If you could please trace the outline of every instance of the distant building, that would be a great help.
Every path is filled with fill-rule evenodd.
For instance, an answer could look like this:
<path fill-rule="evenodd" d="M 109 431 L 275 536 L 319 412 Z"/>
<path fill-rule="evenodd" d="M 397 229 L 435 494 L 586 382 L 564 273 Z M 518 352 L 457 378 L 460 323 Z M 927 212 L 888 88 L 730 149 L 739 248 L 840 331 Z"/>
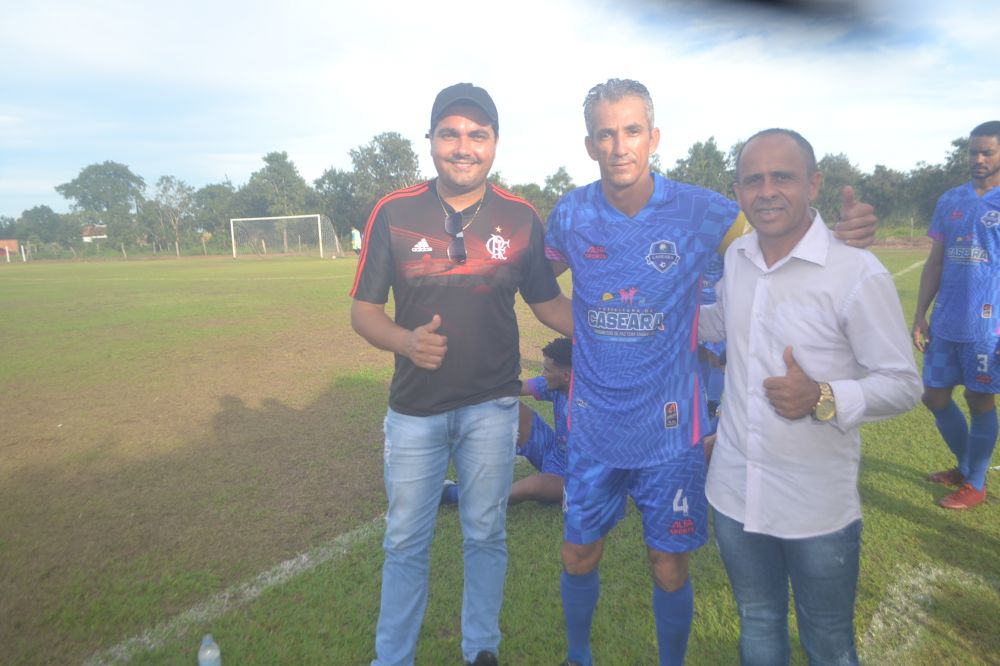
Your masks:
<path fill-rule="evenodd" d="M 87 224 L 83 226 L 82 237 L 82 241 L 85 243 L 90 243 L 99 240 L 103 240 L 108 238 L 107 233 L 107 225 L 99 224 Z"/>
<path fill-rule="evenodd" d="M 18 241 L 15 239 L 0 239 L 0 254 L 6 254 L 9 258 L 9 256 L 18 254 L 19 250 L 20 250 Z"/>

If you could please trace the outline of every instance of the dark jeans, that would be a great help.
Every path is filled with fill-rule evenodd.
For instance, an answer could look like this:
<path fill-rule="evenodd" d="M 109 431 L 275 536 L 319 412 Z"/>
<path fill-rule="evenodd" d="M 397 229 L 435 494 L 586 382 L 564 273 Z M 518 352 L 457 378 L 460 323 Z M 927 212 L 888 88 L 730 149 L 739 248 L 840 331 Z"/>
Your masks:
<path fill-rule="evenodd" d="M 836 532 L 804 539 L 785 539 L 744 531 L 744 525 L 713 510 L 715 535 L 730 580 L 740 616 L 740 663 L 744 666 L 779 666 L 790 662 L 788 619 L 789 579 L 793 588 L 800 641 L 812 665 L 858 665 L 854 634 L 853 619 L 858 574 L 862 524 L 859 520 Z"/>

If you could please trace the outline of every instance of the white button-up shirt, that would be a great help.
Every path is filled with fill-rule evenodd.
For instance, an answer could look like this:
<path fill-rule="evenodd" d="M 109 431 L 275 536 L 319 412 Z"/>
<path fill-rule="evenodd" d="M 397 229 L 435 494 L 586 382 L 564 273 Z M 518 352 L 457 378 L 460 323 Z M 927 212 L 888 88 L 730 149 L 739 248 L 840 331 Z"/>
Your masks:
<path fill-rule="evenodd" d="M 900 304 L 891 275 L 871 253 L 836 241 L 816 212 L 810 229 L 789 255 L 767 268 L 755 232 L 735 240 L 726 252 L 724 279 L 717 285 L 718 303 L 702 307 L 698 335 L 704 341 L 728 340 L 725 388 L 717 441 L 708 473 L 706 493 L 711 505 L 725 515 L 744 524 L 746 530 L 784 538 L 804 538 L 837 531 L 862 516 L 857 481 L 860 457 L 860 424 L 904 413 L 916 404 L 922 390 Z M 796 361 L 813 381 L 830 383 L 838 412 L 833 422 L 819 422 L 808 416 L 794 421 L 779 416 L 765 397 L 764 379 L 787 374 L 782 352 L 791 345 Z"/>

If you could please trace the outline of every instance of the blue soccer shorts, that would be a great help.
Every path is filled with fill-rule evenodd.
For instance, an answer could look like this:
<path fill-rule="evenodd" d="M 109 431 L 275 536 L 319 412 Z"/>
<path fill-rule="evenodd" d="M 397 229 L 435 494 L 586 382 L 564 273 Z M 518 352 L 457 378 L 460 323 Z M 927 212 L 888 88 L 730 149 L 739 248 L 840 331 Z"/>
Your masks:
<path fill-rule="evenodd" d="M 566 450 L 557 444 L 555 433 L 554 429 L 538 413 L 533 413 L 530 433 L 528 438 L 521 447 L 517 448 L 517 454 L 526 457 L 529 461 L 539 472 L 557 475 L 561 477 L 565 476 L 566 460 Z"/>
<path fill-rule="evenodd" d="M 648 546 L 658 551 L 676 553 L 693 551 L 707 542 L 707 502 L 704 492 L 706 469 L 704 449 L 700 446 L 690 448 L 672 460 L 659 466 L 637 469 L 614 468 L 591 457 L 569 445 L 564 495 L 564 536 L 566 541 L 581 545 L 593 543 L 601 539 L 624 517 L 628 498 L 632 499 L 641 514 L 645 540 Z"/>
<path fill-rule="evenodd" d="M 925 386 L 935 388 L 949 388 L 963 384 L 968 390 L 980 393 L 995 394 L 1000 393 L 1000 336 L 991 336 L 972 342 L 954 342 L 934 336 L 929 341 L 924 353 L 923 381 Z"/>

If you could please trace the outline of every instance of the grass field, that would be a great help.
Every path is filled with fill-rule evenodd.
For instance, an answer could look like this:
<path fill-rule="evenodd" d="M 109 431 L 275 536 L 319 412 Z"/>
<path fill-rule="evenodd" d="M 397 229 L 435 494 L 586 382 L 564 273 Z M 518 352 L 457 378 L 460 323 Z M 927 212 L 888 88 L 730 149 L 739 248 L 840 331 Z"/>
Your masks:
<path fill-rule="evenodd" d="M 349 291 L 355 260 L 281 259 L 240 261 L 208 259 L 0 265 L 0 415 L 0 664 L 193 664 L 201 634 L 213 632 L 227 664 L 366 664 L 372 656 L 381 562 L 381 430 L 392 356 L 369 348 L 349 329 Z M 862 654 L 868 664 L 1000 664 L 1000 515 L 995 499 L 974 512 L 946 512 L 933 505 L 947 490 L 922 481 L 924 473 L 950 464 L 928 413 L 921 407 L 901 418 L 865 427 L 861 489 L 866 513 L 857 624 Z M 510 566 L 502 619 L 504 664 L 557 664 L 564 656 L 559 590 L 561 515 L 557 507 L 524 504 L 509 511 Z M 602 569 L 603 588 L 593 631 L 598 664 L 654 664 L 656 650 L 639 522 L 633 511 L 610 537 Z M 433 553 L 431 597 L 417 659 L 418 665 L 460 664 L 461 536 L 454 508 L 442 509 Z M 710 544 L 692 557 L 697 609 L 688 664 L 735 664 L 738 621 L 717 551 Z M 877 252 L 897 280 L 908 320 L 925 250 L 888 249 Z M 540 346 L 554 337 L 520 308 L 525 373 L 540 370 Z"/>

